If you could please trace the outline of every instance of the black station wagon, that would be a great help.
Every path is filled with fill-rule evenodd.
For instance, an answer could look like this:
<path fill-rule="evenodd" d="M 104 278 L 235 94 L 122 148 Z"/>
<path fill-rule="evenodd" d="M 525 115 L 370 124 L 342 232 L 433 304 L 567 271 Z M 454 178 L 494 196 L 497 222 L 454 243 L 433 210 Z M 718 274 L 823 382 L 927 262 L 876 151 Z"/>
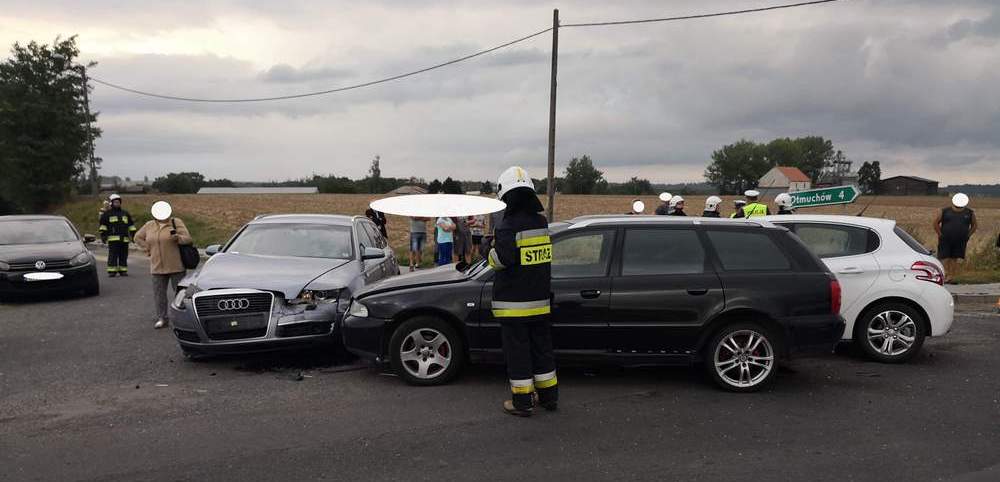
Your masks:
<path fill-rule="evenodd" d="M 843 333 L 844 323 L 839 315 L 840 287 L 834 276 L 791 232 L 763 221 L 650 216 L 592 216 L 552 224 L 553 251 L 552 282 L 553 311 L 551 319 L 556 355 L 563 362 L 607 360 L 627 366 L 703 363 L 709 376 L 722 388 L 735 391 L 756 391 L 774 378 L 779 360 L 804 351 L 831 351 Z M 502 361 L 500 326 L 490 313 L 493 271 L 482 262 L 461 270 L 451 266 L 395 277 L 371 285 L 356 293 L 341 328 L 346 348 L 360 356 L 388 363 L 403 380 L 416 385 L 433 385 L 448 382 L 470 361 Z"/>

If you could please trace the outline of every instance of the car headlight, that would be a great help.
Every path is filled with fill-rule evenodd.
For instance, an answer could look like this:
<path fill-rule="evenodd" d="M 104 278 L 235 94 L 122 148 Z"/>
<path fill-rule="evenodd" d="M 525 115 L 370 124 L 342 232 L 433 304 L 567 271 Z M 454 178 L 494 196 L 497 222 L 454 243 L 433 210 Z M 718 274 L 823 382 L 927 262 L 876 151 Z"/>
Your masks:
<path fill-rule="evenodd" d="M 301 292 L 297 298 L 289 301 L 290 304 L 306 304 L 329 303 L 336 303 L 339 295 L 340 289 L 328 290 L 316 290 L 306 289 Z"/>
<path fill-rule="evenodd" d="M 356 300 L 353 300 L 350 306 L 348 314 L 355 317 L 364 318 L 368 317 L 369 313 L 367 307 L 363 304 Z"/>
<path fill-rule="evenodd" d="M 10 270 L 10 266 L 8 263 L 1 261 L 0 262 L 0 271 L 6 271 Z"/>
<path fill-rule="evenodd" d="M 184 301 L 187 296 L 187 289 L 185 288 L 183 289 L 179 289 L 172 303 L 173 307 L 179 310 L 184 310 Z"/>
<path fill-rule="evenodd" d="M 84 251 L 77 255 L 71 259 L 69 264 L 72 266 L 81 266 L 89 263 L 92 259 L 91 255 L 89 251 Z"/>

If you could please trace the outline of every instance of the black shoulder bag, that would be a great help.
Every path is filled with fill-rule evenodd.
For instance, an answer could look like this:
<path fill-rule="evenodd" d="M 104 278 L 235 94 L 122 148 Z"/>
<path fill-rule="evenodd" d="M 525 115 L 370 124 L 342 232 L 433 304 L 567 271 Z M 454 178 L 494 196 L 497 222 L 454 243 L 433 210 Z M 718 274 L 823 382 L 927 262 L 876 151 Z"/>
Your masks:
<path fill-rule="evenodd" d="M 191 270 L 197 268 L 200 261 L 200 254 L 194 244 L 179 244 L 180 258 L 185 269 Z M 171 219 L 173 231 L 176 233 L 176 222 L 172 217 Z"/>

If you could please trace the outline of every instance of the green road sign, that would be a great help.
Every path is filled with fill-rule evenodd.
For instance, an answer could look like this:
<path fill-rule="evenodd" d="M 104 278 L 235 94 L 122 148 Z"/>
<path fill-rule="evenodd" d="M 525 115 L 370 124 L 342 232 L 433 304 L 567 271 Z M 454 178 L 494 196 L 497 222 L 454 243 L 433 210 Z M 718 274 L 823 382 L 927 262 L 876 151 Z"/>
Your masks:
<path fill-rule="evenodd" d="M 794 192 L 789 193 L 792 197 L 794 202 L 792 207 L 797 208 L 814 207 L 830 205 L 853 203 L 859 196 L 860 192 L 854 185 L 848 185 Z"/>

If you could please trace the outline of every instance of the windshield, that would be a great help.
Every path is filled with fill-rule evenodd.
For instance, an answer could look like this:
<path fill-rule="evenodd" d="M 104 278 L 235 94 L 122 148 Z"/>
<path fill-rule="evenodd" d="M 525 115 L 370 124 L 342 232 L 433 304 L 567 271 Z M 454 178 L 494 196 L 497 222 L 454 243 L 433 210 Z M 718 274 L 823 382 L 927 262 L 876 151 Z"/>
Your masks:
<path fill-rule="evenodd" d="M 247 226 L 235 240 L 226 249 L 226 253 L 255 255 L 318 258 L 353 259 L 354 253 L 350 227 L 315 224 L 256 224 Z"/>
<path fill-rule="evenodd" d="M 27 220 L 5 221 L 0 222 L 0 245 L 43 244 L 69 242 L 78 240 L 76 233 L 66 221 L 59 219 L 48 219 L 46 220 Z"/>

